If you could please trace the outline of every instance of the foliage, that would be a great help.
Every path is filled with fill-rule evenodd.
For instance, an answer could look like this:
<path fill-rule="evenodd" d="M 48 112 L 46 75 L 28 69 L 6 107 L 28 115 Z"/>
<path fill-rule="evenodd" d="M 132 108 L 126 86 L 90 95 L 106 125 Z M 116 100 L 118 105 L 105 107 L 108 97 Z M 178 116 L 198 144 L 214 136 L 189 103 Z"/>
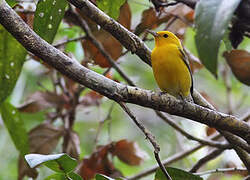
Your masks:
<path fill-rule="evenodd" d="M 25 60 L 25 57 L 27 53 L 23 46 L 10 34 L 0 25 L 0 77 L 0 103 L 2 103 L 11 93 L 21 72 L 22 66 Z"/>
<path fill-rule="evenodd" d="M 60 23 L 64 15 L 65 8 L 67 4 L 66 0 L 59 0 L 61 1 L 55 0 L 42 0 L 38 2 L 35 14 L 34 21 L 34 31 L 41 37 L 48 42 L 51 43 L 53 42 L 55 36 Z"/>
<path fill-rule="evenodd" d="M 184 180 L 182 179 L 189 180 L 202 180 L 202 178 L 198 176 L 194 175 L 191 173 L 184 171 L 180 169 L 169 167 L 166 168 L 166 169 L 171 177 L 172 177 L 173 180 Z M 155 174 L 155 179 L 153 180 L 164 180 L 166 179 L 165 176 L 161 170 L 162 169 L 157 169 L 156 173 Z"/>
<path fill-rule="evenodd" d="M 53 179 L 57 180 L 61 180 L 65 179 L 66 180 L 71 178 L 75 180 L 81 180 L 82 178 L 78 175 L 72 172 L 75 168 L 77 165 L 77 161 L 66 154 L 45 155 L 35 154 L 27 154 L 29 155 L 25 155 L 25 158 L 30 167 L 33 168 L 39 165 L 43 164 L 52 170 L 58 173 L 56 174 L 54 174 L 46 178 L 48 180 Z"/>
<path fill-rule="evenodd" d="M 196 45 L 198 50 L 199 56 L 202 62 L 206 67 L 213 75 L 217 77 L 217 58 L 221 40 L 222 40 L 229 23 L 235 10 L 240 2 L 240 0 L 229 0 L 231 1 L 225 0 L 219 1 L 215 0 L 205 1 L 207 0 L 202 0 L 197 3 L 195 19 L 197 31 L 196 38 Z"/>

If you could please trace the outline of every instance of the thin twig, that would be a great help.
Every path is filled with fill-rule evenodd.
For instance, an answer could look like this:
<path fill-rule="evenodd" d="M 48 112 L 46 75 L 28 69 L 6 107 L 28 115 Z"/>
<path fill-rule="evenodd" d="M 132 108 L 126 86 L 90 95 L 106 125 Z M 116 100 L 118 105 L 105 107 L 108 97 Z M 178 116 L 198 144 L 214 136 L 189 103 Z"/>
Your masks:
<path fill-rule="evenodd" d="M 152 135 L 150 131 L 145 128 L 137 119 L 136 117 L 124 103 L 120 102 L 118 102 L 119 104 L 122 108 L 129 116 L 133 121 L 140 129 L 153 146 L 154 148 L 154 152 L 156 160 L 159 166 L 164 174 L 168 180 L 172 180 L 172 179 L 166 170 L 164 165 L 162 163 L 159 157 L 160 147 L 156 141 L 154 135 Z"/>
<path fill-rule="evenodd" d="M 165 166 L 177 161 L 181 159 L 182 159 L 187 156 L 204 147 L 205 145 L 200 144 L 195 146 L 194 147 L 179 153 L 173 155 L 165 160 L 163 160 L 163 163 Z M 156 169 L 160 166 L 156 165 L 139 173 L 131 177 L 126 178 L 129 180 L 138 180 L 138 179 L 149 175 L 156 171 Z M 250 111 L 247 111 L 240 119 L 240 121 L 248 122 L 250 119 Z M 218 133 L 214 134 L 207 138 L 210 140 L 214 140 L 213 141 L 218 139 L 222 137 L 222 135 Z"/>
<path fill-rule="evenodd" d="M 229 76 L 229 68 L 227 64 L 224 64 L 224 69 L 222 73 L 223 81 L 224 79 L 224 84 L 226 88 L 226 97 L 227 103 L 226 101 L 227 107 L 227 111 L 228 111 L 227 113 L 231 115 L 233 114 L 232 103 L 232 85 L 230 80 L 231 80 Z"/>
<path fill-rule="evenodd" d="M 228 137 L 230 139 L 234 146 L 237 146 L 243 149 L 249 153 L 250 153 L 250 145 L 246 143 L 238 137 L 233 135 L 233 134 L 230 133 L 226 131 L 220 131 L 220 132 L 228 141 Z"/>
<path fill-rule="evenodd" d="M 81 40 L 86 39 L 86 38 L 85 34 L 84 36 L 82 36 L 75 38 L 69 39 L 62 42 L 58 43 L 54 45 L 53 46 L 57 48 L 68 43 Z"/>
<path fill-rule="evenodd" d="M 162 161 L 165 166 L 166 166 L 179 160 L 182 159 L 198 150 L 206 145 L 199 144 L 199 145 L 194 146 L 194 147 L 175 154 L 168 158 Z M 139 173 L 131 177 L 126 178 L 129 180 L 138 180 L 138 179 L 149 175 L 155 172 L 158 167 L 159 169 L 159 166 L 158 165 L 154 165 L 154 166 Z M 211 140 L 215 140 L 222 136 L 221 135 L 217 133 L 218 134 L 213 135 L 208 138 Z"/>
<path fill-rule="evenodd" d="M 215 158 L 221 154 L 224 150 L 225 149 L 215 149 L 213 150 L 208 154 L 202 158 L 197 162 L 196 163 L 190 170 L 189 172 L 193 173 L 195 172 L 202 166 L 211 160 Z"/>
<path fill-rule="evenodd" d="M 106 116 L 103 120 L 99 122 L 99 124 L 96 135 L 95 140 L 95 144 L 99 143 L 98 142 L 98 139 L 99 135 L 104 123 L 109 120 L 111 119 L 111 114 L 114 107 L 114 102 L 113 102 L 110 107 L 108 112 Z"/>
<path fill-rule="evenodd" d="M 201 176 L 208 174 L 217 173 L 221 173 L 236 172 L 247 172 L 247 169 L 245 168 L 219 168 L 217 169 L 212 170 L 196 173 L 193 174 Z"/>
<path fill-rule="evenodd" d="M 184 136 L 189 139 L 192 140 L 196 141 L 202 144 L 210 146 L 224 149 L 228 148 L 231 149 L 232 147 L 228 145 L 230 144 L 219 142 L 218 142 L 211 140 L 208 139 L 208 140 L 201 139 L 194 136 L 190 134 L 184 130 L 180 127 L 179 127 L 177 123 L 176 123 L 169 117 L 165 116 L 162 112 L 156 111 L 155 111 L 158 116 L 165 122 L 167 123 L 176 130 Z"/>
<path fill-rule="evenodd" d="M 95 38 L 90 29 L 88 25 L 80 16 L 80 15 L 75 12 L 71 9 L 69 9 L 68 12 L 68 16 L 71 16 L 69 17 L 74 18 L 74 21 L 77 21 L 79 26 L 86 32 L 87 37 L 96 47 L 110 64 L 121 76 L 129 85 L 134 86 L 136 85 L 128 78 L 128 77 L 120 68 L 110 55 L 111 54 L 108 54 L 101 43 Z"/>
<path fill-rule="evenodd" d="M 239 147 L 237 143 L 239 143 L 238 140 L 238 138 L 229 133 L 222 131 L 220 131 L 221 135 L 222 133 L 223 135 L 227 140 L 233 147 L 233 148 L 237 154 L 238 156 L 244 164 L 248 170 L 250 174 L 250 158 L 249 153 L 240 147 Z"/>

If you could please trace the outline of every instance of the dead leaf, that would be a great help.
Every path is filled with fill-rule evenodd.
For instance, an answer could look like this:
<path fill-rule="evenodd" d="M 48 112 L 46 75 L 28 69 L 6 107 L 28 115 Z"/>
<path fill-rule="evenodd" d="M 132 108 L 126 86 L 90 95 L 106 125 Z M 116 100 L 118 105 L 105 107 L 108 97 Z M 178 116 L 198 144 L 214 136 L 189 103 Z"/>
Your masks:
<path fill-rule="evenodd" d="M 29 9 L 31 8 L 29 6 L 28 9 L 24 9 L 24 7 L 22 5 L 18 4 L 16 4 L 13 8 L 14 10 L 18 12 L 18 14 L 23 20 L 26 24 L 27 24 L 33 29 L 34 13 L 32 12 L 29 13 L 21 12 Z"/>
<path fill-rule="evenodd" d="M 116 142 L 114 149 L 113 155 L 115 155 L 122 161 L 130 165 L 140 165 L 148 156 L 145 152 L 141 150 L 136 142 L 128 141 L 125 139 Z"/>
<path fill-rule="evenodd" d="M 120 7 L 120 14 L 118 18 L 118 22 L 122 25 L 129 30 L 130 30 L 131 26 L 131 16 L 132 18 L 130 7 L 127 1 Z"/>
<path fill-rule="evenodd" d="M 84 180 L 89 180 L 93 178 L 94 178 L 95 174 L 99 173 L 102 174 L 112 177 L 117 176 L 115 177 L 120 177 L 121 175 L 120 171 L 116 170 L 113 164 L 109 159 L 110 149 L 113 147 L 111 146 L 113 145 L 109 144 L 105 146 L 100 146 L 96 149 L 98 150 L 92 154 L 89 158 L 85 158 L 82 163 L 80 168 L 80 172 L 79 173 Z"/>
<path fill-rule="evenodd" d="M 215 128 L 209 127 L 207 125 L 206 130 L 206 135 L 209 136 L 215 133 L 216 132 L 217 132 Z"/>
<path fill-rule="evenodd" d="M 244 50 L 233 50 L 230 52 L 224 52 L 223 55 L 226 58 L 227 62 L 236 78 L 241 82 L 249 86 L 250 86 L 250 53 Z"/>
<path fill-rule="evenodd" d="M 191 9 L 188 13 L 186 13 L 184 17 L 185 17 L 185 19 L 191 23 L 195 22 L 194 21 L 194 10 Z"/>
<path fill-rule="evenodd" d="M 122 47 L 119 41 L 117 40 L 107 32 L 106 31 L 101 29 L 101 30 L 98 31 L 93 33 L 93 34 L 97 40 L 101 43 L 107 53 L 111 56 L 113 60 L 117 60 L 120 56 L 122 52 Z M 103 68 L 109 67 L 111 66 L 106 59 L 102 54 L 90 40 L 83 40 L 82 43 L 82 45 L 84 49 L 85 54 L 85 58 L 89 59 L 93 59 L 96 65 L 97 64 Z"/>
<path fill-rule="evenodd" d="M 121 56 L 122 52 L 122 46 L 118 40 L 117 40 L 111 35 L 106 31 L 102 29 L 98 30 L 95 26 L 94 22 L 87 20 L 86 22 L 88 23 L 91 28 L 92 32 L 95 37 L 102 45 L 107 53 L 111 56 L 113 60 L 116 60 Z M 109 67 L 111 66 L 106 59 L 90 40 L 84 40 L 83 39 L 82 44 L 85 54 L 85 58 L 89 59 L 93 59 L 95 63 L 104 68 Z M 131 21 L 131 13 L 130 8 L 128 3 L 126 2 L 125 4 L 120 7 L 120 14 L 118 18 L 118 22 L 128 29 L 130 29 Z M 87 19 L 84 15 L 80 12 L 81 16 L 85 19 Z"/>
<path fill-rule="evenodd" d="M 94 91 L 90 91 L 90 92 L 85 95 L 85 96 L 80 99 L 80 103 L 78 104 L 85 106 L 85 107 L 88 106 L 95 106 L 100 105 L 101 100 L 103 97 L 104 96 Z"/>
<path fill-rule="evenodd" d="M 64 132 L 64 130 L 62 127 L 58 128 L 53 126 L 50 124 L 41 124 L 34 128 L 29 132 L 30 153 L 47 154 L 49 154 L 54 150 L 57 145 L 59 140 L 62 136 Z M 20 179 L 20 180 L 26 175 L 30 177 L 38 176 L 37 175 L 37 173 L 35 169 L 30 168 L 21 156 L 19 156 L 18 169 L 18 179 Z"/>
<path fill-rule="evenodd" d="M 159 16 L 157 16 L 157 13 L 154 8 L 153 9 L 152 7 L 148 9 L 143 11 L 141 20 L 140 24 L 138 24 L 136 28 L 134 33 L 137 35 L 139 35 L 147 29 L 152 29 L 156 28 L 163 23 L 168 21 L 172 16 L 171 14 L 167 14 L 165 13 Z"/>
<path fill-rule="evenodd" d="M 183 40 L 185 35 L 186 29 L 190 23 L 190 21 L 186 19 L 186 15 L 193 11 L 192 9 L 182 4 L 178 5 L 169 12 L 173 17 L 169 21 L 166 26 L 166 30 L 170 31 L 176 35 L 179 39 Z M 168 24 L 170 23 L 171 21 L 171 24 Z"/>
<path fill-rule="evenodd" d="M 61 107 L 65 104 L 63 96 L 55 94 L 55 93 L 47 91 L 46 92 L 38 91 L 28 97 L 26 102 L 19 107 L 19 111 L 29 113 L 34 113 L 50 108 L 55 107 L 53 108 L 60 107 Z"/>

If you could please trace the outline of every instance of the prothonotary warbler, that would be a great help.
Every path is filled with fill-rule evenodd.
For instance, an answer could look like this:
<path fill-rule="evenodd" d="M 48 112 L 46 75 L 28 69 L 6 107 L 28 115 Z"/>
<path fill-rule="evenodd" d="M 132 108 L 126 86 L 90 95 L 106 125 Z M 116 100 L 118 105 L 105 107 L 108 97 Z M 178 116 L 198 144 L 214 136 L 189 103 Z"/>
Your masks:
<path fill-rule="evenodd" d="M 155 41 L 155 47 L 152 52 L 151 57 L 153 73 L 157 83 L 160 89 L 164 92 L 166 92 L 179 99 L 185 99 L 190 100 L 190 93 L 192 96 L 193 90 L 193 80 L 189 65 L 187 59 L 180 41 L 177 36 L 176 36 L 171 32 L 167 31 L 163 31 L 155 32 L 148 30 L 154 37 Z"/>

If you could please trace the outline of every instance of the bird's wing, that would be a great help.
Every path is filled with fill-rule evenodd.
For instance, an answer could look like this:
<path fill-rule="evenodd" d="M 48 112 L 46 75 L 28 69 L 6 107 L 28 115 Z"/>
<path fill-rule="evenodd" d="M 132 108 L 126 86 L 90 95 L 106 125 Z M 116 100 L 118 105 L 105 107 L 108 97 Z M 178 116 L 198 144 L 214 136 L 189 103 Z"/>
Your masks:
<path fill-rule="evenodd" d="M 184 51 L 182 50 L 184 49 L 178 48 L 181 53 L 181 59 L 183 60 L 189 71 L 191 79 L 191 87 L 190 90 L 192 96 L 193 94 L 193 79 L 191 71 L 189 64 L 188 59 Z"/>

